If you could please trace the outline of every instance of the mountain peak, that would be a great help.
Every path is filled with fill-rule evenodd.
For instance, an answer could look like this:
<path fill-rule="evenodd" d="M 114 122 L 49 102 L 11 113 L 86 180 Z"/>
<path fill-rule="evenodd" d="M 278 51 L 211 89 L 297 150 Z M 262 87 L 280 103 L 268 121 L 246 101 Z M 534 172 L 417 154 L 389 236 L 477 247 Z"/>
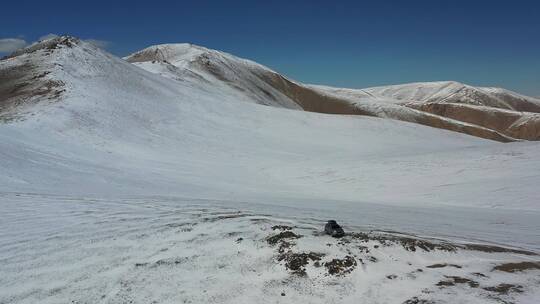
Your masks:
<path fill-rule="evenodd" d="M 4 59 L 13 58 L 24 54 L 28 54 L 33 53 L 40 50 L 52 50 L 62 48 L 71 48 L 84 42 L 80 39 L 72 36 L 59 36 L 39 41 L 28 46 L 24 48 L 17 50 L 9 55 L 3 58 Z"/>
<path fill-rule="evenodd" d="M 216 53 L 222 53 L 220 52 L 212 50 L 196 45 L 189 43 L 171 43 L 167 44 L 153 45 L 123 58 L 129 62 L 141 62 L 156 61 L 161 62 L 165 61 L 170 62 L 176 62 L 195 58 L 203 54 Z"/>

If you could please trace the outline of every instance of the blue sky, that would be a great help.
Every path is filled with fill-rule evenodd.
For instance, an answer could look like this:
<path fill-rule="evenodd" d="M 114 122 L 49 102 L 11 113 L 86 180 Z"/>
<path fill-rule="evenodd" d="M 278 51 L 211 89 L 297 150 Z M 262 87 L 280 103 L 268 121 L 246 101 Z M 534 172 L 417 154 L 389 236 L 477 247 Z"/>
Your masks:
<path fill-rule="evenodd" d="M 29 1 L 20 0 L 2 2 L 0 18 L 0 51 L 7 52 L 11 48 L 32 42 L 47 34 L 69 34 L 86 39 L 93 39 L 115 55 L 124 55 L 153 44 L 176 42 L 189 42 L 225 51 L 256 61 L 303 82 L 358 88 L 371 86 L 419 81 L 454 80 L 476 85 L 500 86 L 526 94 L 540 96 L 540 1 L 435 1 L 216 1 Z"/>

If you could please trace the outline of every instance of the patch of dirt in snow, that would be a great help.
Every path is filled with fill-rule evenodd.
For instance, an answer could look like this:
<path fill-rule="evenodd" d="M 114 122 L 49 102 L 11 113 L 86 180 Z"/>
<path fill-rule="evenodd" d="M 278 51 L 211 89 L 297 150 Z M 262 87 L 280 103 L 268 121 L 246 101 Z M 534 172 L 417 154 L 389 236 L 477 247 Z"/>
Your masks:
<path fill-rule="evenodd" d="M 292 227 L 291 226 L 283 225 L 274 225 L 273 227 L 272 225 L 272 230 L 292 230 Z"/>
<path fill-rule="evenodd" d="M 327 269 L 329 274 L 332 275 L 343 275 L 351 272 L 356 268 L 357 264 L 357 262 L 355 258 L 351 256 L 345 256 L 344 258 L 340 259 L 332 259 L 331 261 L 324 263 L 324 265 Z"/>
<path fill-rule="evenodd" d="M 537 254 L 533 252 L 525 250 L 516 249 L 512 248 L 508 248 L 497 246 L 481 244 L 464 244 L 459 246 L 461 247 L 461 248 L 474 251 L 479 251 L 489 253 L 513 253 L 523 255 L 536 256 Z"/>
<path fill-rule="evenodd" d="M 407 300 L 402 304 L 435 304 L 435 302 L 429 300 L 423 299 L 419 299 L 418 297 L 414 297 L 412 298 Z"/>
<path fill-rule="evenodd" d="M 301 275 L 306 275 L 305 266 L 309 264 L 310 261 L 314 262 L 314 267 L 321 267 L 319 262 L 324 255 L 324 254 L 312 252 L 306 253 L 294 253 L 290 251 L 278 255 L 277 261 L 285 261 L 285 267 L 294 274 Z"/>
<path fill-rule="evenodd" d="M 366 233 L 360 232 L 356 232 L 352 233 L 348 233 L 340 242 L 342 244 L 349 244 L 353 240 L 358 240 L 362 242 L 373 241 L 379 242 L 383 246 L 401 245 L 405 250 L 413 252 L 420 250 L 427 252 L 440 250 L 439 251 L 455 252 L 457 249 L 456 245 L 445 242 L 424 240 L 401 235 L 376 232 L 370 232 Z"/>
<path fill-rule="evenodd" d="M 475 281 L 470 279 L 457 276 L 445 276 L 445 280 L 441 281 L 436 284 L 436 286 L 443 287 L 454 286 L 457 284 L 467 284 L 470 288 L 475 288 L 479 287 L 479 283 Z"/>
<path fill-rule="evenodd" d="M 282 232 L 278 233 L 280 234 L 273 235 L 268 237 L 267 240 L 268 244 L 272 245 L 276 245 L 277 243 L 292 239 L 297 239 L 302 237 L 302 235 L 298 235 L 291 231 L 286 231 Z"/>
<path fill-rule="evenodd" d="M 506 263 L 502 264 L 494 267 L 493 270 L 501 271 L 510 273 L 519 272 L 530 270 L 540 270 L 540 262 L 534 262 L 524 261 L 526 262 Z"/>

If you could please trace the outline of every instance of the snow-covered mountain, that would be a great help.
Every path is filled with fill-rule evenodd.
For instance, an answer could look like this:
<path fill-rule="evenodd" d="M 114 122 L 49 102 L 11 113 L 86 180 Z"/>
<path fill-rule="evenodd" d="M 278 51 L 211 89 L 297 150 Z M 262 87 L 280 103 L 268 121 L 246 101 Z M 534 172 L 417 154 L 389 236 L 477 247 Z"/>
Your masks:
<path fill-rule="evenodd" d="M 388 102 L 459 121 L 492 130 L 513 138 L 519 139 L 538 140 L 540 136 L 540 100 L 515 93 L 507 90 L 496 88 L 478 88 L 455 82 L 434 82 L 430 83 L 418 83 L 370 88 L 360 90 L 323 87 L 319 88 L 337 95 L 360 100 L 371 100 L 375 99 L 381 102 Z"/>
<path fill-rule="evenodd" d="M 189 44 L 166 44 L 150 47 L 126 57 L 127 61 L 152 72 L 182 82 L 188 81 L 210 83 L 214 86 L 219 86 L 219 90 L 234 98 L 250 102 L 255 102 L 260 104 L 293 109 L 302 109 L 299 105 L 266 82 L 261 80 L 261 76 L 271 71 L 267 68 L 251 61 L 235 57 L 229 54 Z"/>
<path fill-rule="evenodd" d="M 228 54 L 186 44 L 153 46 L 123 60 L 74 37 L 59 37 L 35 44 L 0 61 L 0 236 L 0 303 L 70 302 L 148 302 L 239 303 L 259 300 L 320 303 L 365 301 L 391 303 L 428 297 L 438 302 L 456 298 L 462 302 L 492 303 L 502 300 L 527 302 L 538 298 L 535 254 L 540 250 L 538 190 L 540 166 L 539 142 L 527 141 L 504 144 L 481 137 L 513 142 L 513 139 L 495 130 L 415 109 L 410 103 L 432 105 L 433 101 L 398 100 L 398 95 L 350 90 L 303 85 L 260 65 Z M 352 233 L 343 242 L 316 233 L 329 217 L 339 220 Z M 497 266 L 509 268 L 526 261 L 524 274 L 493 270 Z M 286 240 L 271 244 L 281 229 L 295 232 Z M 498 293 L 497 287 L 505 282 L 521 292 Z M 306 261 L 305 267 L 290 271 L 296 259 Z M 487 106 L 449 102 L 474 109 Z M 517 110 L 488 107 L 512 114 Z M 300 255 L 305 251 L 324 255 Z M 386 234 L 364 234 L 372 230 Z"/>
<path fill-rule="evenodd" d="M 165 192 L 199 195 L 201 191 L 212 197 L 219 195 L 260 196 L 262 191 L 273 197 L 304 196 L 350 200 L 360 197 L 389 202 L 398 201 L 421 202 L 423 194 L 432 193 L 434 185 L 447 184 L 449 178 L 478 180 L 473 169 L 464 176 L 449 176 L 444 170 L 454 170 L 453 159 L 468 147 L 495 147 L 495 151 L 521 149 L 532 151 L 537 146 L 529 144 L 502 147 L 486 141 L 452 132 L 394 120 L 374 118 L 369 115 L 328 115 L 297 110 L 319 104 L 318 112 L 364 112 L 406 120 L 412 112 L 414 119 L 432 116 L 443 128 L 457 126 L 465 130 L 506 138 L 493 131 L 416 110 L 377 98 L 340 97 L 360 92 L 300 85 L 258 64 L 223 53 L 185 44 L 150 47 L 127 58 L 132 64 L 75 38 L 60 37 L 34 45 L 0 62 L 2 85 L 2 106 L 0 132 L 2 139 L 1 186 L 5 191 L 42 192 L 55 193 L 59 191 L 122 194 L 128 193 L 153 194 Z M 441 203 L 463 204 L 460 193 L 483 192 L 508 182 L 508 171 L 500 171 L 486 185 L 458 192 L 453 187 L 437 188 Z M 534 206 L 526 199 L 532 190 L 528 181 L 515 186 L 524 200 L 507 199 L 503 196 L 486 194 L 477 200 L 476 205 Z M 412 156 L 414 163 L 427 161 L 418 156 L 457 151 L 450 156 L 430 156 L 429 163 L 443 166 L 425 177 L 425 182 L 410 185 L 410 179 L 420 167 L 402 161 Z M 392 188 L 402 190 L 388 192 L 384 174 L 396 170 L 405 174 L 400 178 L 393 177 Z M 481 149 L 467 157 L 472 161 L 489 153 Z M 522 160 L 508 165 L 531 167 L 529 161 Z M 385 157 L 399 158 L 399 162 L 373 161 Z M 285 86 L 278 86 L 271 79 L 279 79 Z M 521 169 L 512 170 L 517 178 Z M 303 176 L 318 176 L 306 180 Z"/>
<path fill-rule="evenodd" d="M 503 89 L 497 88 L 475 87 L 451 81 L 445 82 L 417 83 L 379 87 L 364 89 L 364 92 L 374 95 L 387 97 L 398 100 L 413 101 L 428 103 L 435 102 L 458 103 L 490 107 L 523 112 L 540 112 L 540 100 Z"/>
<path fill-rule="evenodd" d="M 290 108 L 300 108 L 308 111 L 335 114 L 351 114 L 366 115 L 408 121 L 505 142 L 520 139 L 536 140 L 540 138 L 540 114 L 540 100 L 501 89 L 491 88 L 477 88 L 454 82 L 419 83 L 357 90 L 305 85 L 291 80 L 259 64 L 224 53 L 188 44 L 169 44 L 152 46 L 125 58 L 145 69 L 172 79 L 181 80 L 186 78 L 187 74 L 221 85 L 224 91 L 229 91 L 231 95 L 240 94 L 241 98 L 248 96 L 249 100 L 262 104 Z"/>

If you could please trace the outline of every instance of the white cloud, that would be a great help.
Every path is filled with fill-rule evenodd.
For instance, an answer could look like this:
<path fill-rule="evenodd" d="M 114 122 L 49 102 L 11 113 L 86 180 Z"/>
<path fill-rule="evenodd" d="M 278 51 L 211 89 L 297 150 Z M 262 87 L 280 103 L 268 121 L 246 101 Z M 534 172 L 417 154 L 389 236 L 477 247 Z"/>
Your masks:
<path fill-rule="evenodd" d="M 37 40 L 40 41 L 41 41 L 49 39 L 58 37 L 58 35 L 50 33 L 49 34 L 42 36 Z"/>
<path fill-rule="evenodd" d="M 106 49 L 110 44 L 110 42 L 108 41 L 93 39 L 87 39 L 83 40 L 85 41 L 92 44 L 97 47 L 104 49 Z"/>
<path fill-rule="evenodd" d="M 25 40 L 18 38 L 3 38 L 5 39 L 0 39 L 0 52 L 3 53 L 9 53 L 19 49 L 27 45 L 27 43 Z"/>

